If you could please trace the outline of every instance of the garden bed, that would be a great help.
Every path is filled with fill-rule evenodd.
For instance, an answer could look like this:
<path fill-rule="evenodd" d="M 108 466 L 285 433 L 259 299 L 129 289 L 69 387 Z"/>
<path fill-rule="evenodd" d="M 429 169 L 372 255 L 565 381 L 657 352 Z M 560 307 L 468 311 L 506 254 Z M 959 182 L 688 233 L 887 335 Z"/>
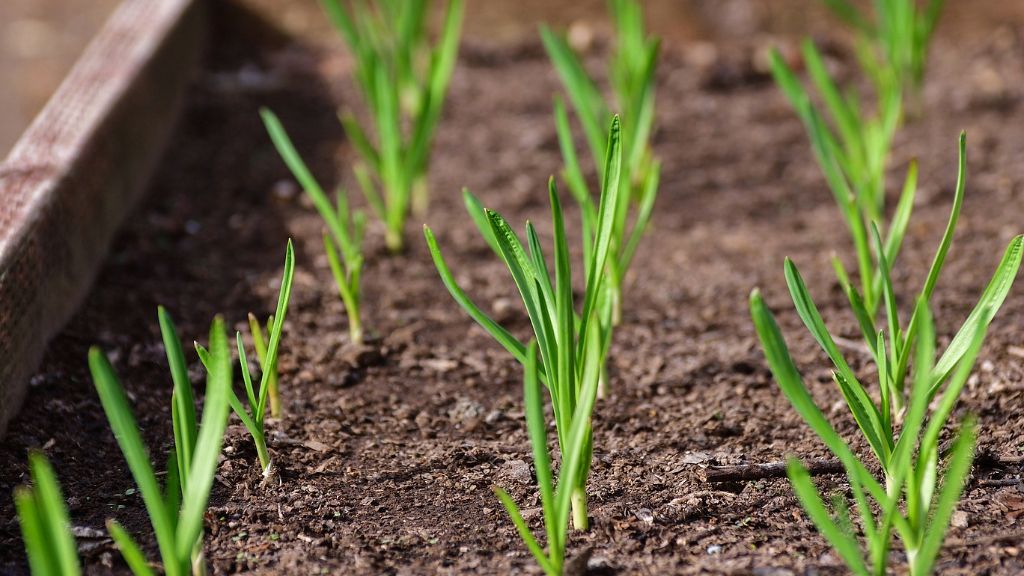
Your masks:
<path fill-rule="evenodd" d="M 148 521 L 101 410 L 85 364 L 87 346 L 97 344 L 109 353 L 131 395 L 150 446 L 161 456 L 170 445 L 169 386 L 156 318 L 157 303 L 172 311 L 185 340 L 200 339 L 215 312 L 240 327 L 247 312 L 271 312 L 285 238 L 295 238 L 299 260 L 280 364 L 285 418 L 270 425 L 270 445 L 281 481 L 262 486 L 250 438 L 236 419 L 231 423 L 207 518 L 206 556 L 217 573 L 486 574 L 533 570 L 532 561 L 490 488 L 506 487 L 530 518 L 539 514 L 524 423 L 520 367 L 457 307 L 439 279 L 415 224 L 406 254 L 388 258 L 378 229 L 370 233 L 364 293 L 364 325 L 380 338 L 361 350 L 346 345 L 345 316 L 320 249 L 320 221 L 292 183 L 256 115 L 261 104 L 275 109 L 322 181 L 351 184 L 351 152 L 333 115 L 338 102 L 355 101 L 355 88 L 342 80 L 350 64 L 316 23 L 306 45 L 266 24 L 258 13 L 231 3 L 214 4 L 212 41 L 205 72 L 190 92 L 184 118 L 143 204 L 117 240 L 93 291 L 73 321 L 52 344 L 0 449 L 0 493 L 24 481 L 26 448 L 42 447 L 62 480 L 74 525 L 98 531 L 114 515 L 133 533 L 148 534 Z M 826 259 L 832 248 L 848 259 L 848 238 L 794 113 L 759 63 L 768 37 L 746 33 L 747 22 L 724 15 L 695 42 L 686 34 L 666 41 L 659 88 L 657 148 L 666 168 L 653 224 L 633 267 L 625 315 L 610 357 L 610 395 L 596 406 L 589 533 L 573 535 L 569 553 L 590 553 L 591 573 L 843 573 L 840 562 L 803 513 L 785 478 L 710 485 L 703 477 L 706 466 L 828 455 L 771 380 L 749 318 L 747 294 L 758 285 L 777 314 L 797 362 L 823 407 L 840 399 L 823 358 L 791 309 L 783 278 L 784 255 L 799 263 L 827 321 L 843 336 L 855 340 L 858 331 Z M 966 128 L 970 169 L 965 207 L 950 258 L 933 301 L 942 343 L 971 309 L 1011 236 L 1022 232 L 1024 117 L 1018 88 L 1024 81 L 1024 28 L 1007 23 L 992 29 L 985 18 L 1006 18 L 998 2 L 976 3 L 973 18 L 960 18 L 952 5 L 936 41 L 925 96 L 927 115 L 899 133 L 894 166 L 920 159 L 921 187 L 902 257 L 910 275 L 893 278 L 902 295 L 919 286 L 948 216 L 956 174 L 956 136 Z M 464 184 L 515 224 L 531 217 L 549 241 L 545 180 L 561 167 L 550 102 L 560 85 L 534 33 L 495 43 L 468 29 L 433 157 L 429 221 L 459 281 L 484 307 L 525 335 L 529 328 L 503 271 L 466 216 L 457 192 Z M 1024 571 L 1024 488 L 1019 481 L 1024 425 L 1024 293 L 1013 291 L 994 323 L 960 409 L 980 416 L 980 456 L 937 570 L 944 574 L 1014 574 Z M 0 572 L 21 573 L 26 565 L 9 497 L 0 507 Z M 126 572 L 110 540 L 79 530 L 89 572 Z M 294 3 L 291 22 L 318 22 L 317 6 Z M 839 72 L 854 64 L 839 42 L 832 45 Z M 836 410 L 839 431 L 852 437 L 854 422 Z M 829 21 L 809 18 L 820 33 Z M 792 47 L 795 35 L 774 38 Z"/>

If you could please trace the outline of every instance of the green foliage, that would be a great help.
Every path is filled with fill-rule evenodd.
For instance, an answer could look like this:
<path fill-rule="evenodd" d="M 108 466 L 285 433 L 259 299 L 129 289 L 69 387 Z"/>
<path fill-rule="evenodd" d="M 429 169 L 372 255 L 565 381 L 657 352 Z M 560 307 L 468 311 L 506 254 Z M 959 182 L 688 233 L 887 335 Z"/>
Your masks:
<path fill-rule="evenodd" d="M 386 227 L 388 248 L 396 252 L 402 249 L 405 222 L 411 209 L 421 213 L 426 209 L 426 178 L 434 132 L 440 119 L 444 101 L 457 57 L 463 10 L 463 0 L 450 0 L 445 13 L 443 29 L 436 43 L 431 43 L 426 32 L 426 24 L 430 3 L 426 0 L 352 0 L 321 0 L 327 15 L 353 53 L 356 63 L 355 76 L 372 119 L 372 126 L 364 127 L 350 115 L 343 116 L 342 122 L 350 140 L 362 158 L 362 164 L 357 167 L 357 177 L 370 206 Z M 376 132 L 376 143 L 371 140 L 371 132 Z"/>
<path fill-rule="evenodd" d="M 248 317 L 249 330 L 255 351 L 260 372 L 270 371 L 268 386 L 268 394 L 270 414 L 275 418 L 280 418 L 282 414 L 279 391 L 279 375 L 276 367 L 269 367 L 267 360 L 268 355 L 267 336 L 273 330 L 274 322 L 274 315 L 269 316 L 264 326 L 254 314 L 250 313 Z"/>
<path fill-rule="evenodd" d="M 604 151 L 603 126 L 608 126 L 613 108 L 619 110 L 625 127 L 622 136 L 624 160 L 621 176 L 623 190 L 614 209 L 615 216 L 612 237 L 612 256 L 607 265 L 608 276 L 607 293 L 601 297 L 611 299 L 611 317 L 602 321 L 618 324 L 621 318 L 621 295 L 622 285 L 640 241 L 648 226 L 659 186 L 660 164 L 653 156 L 650 141 L 655 115 L 655 76 L 660 40 L 646 35 L 642 5 L 635 0 L 610 0 L 609 6 L 615 24 L 616 42 L 611 58 L 608 75 L 614 97 L 614 104 L 605 101 L 597 84 L 587 73 L 581 60 L 564 37 L 542 25 L 541 34 L 546 50 L 560 77 L 583 131 L 598 175 L 604 177 L 601 160 Z M 556 126 L 564 163 L 564 178 L 583 215 L 584 246 L 589 246 L 597 229 L 597 210 L 578 158 L 567 111 L 560 98 L 555 101 Z"/>
<path fill-rule="evenodd" d="M 162 490 L 153 468 L 124 391 L 105 355 L 97 347 L 89 351 L 89 364 L 93 380 L 112 430 L 140 492 L 154 530 L 165 575 L 206 574 L 202 550 L 203 519 L 214 477 L 229 413 L 232 376 L 231 359 L 223 320 L 219 317 L 212 322 L 206 363 L 207 383 L 201 426 L 197 418 L 181 344 L 169 315 L 161 307 L 159 311 L 160 323 L 174 386 L 171 399 L 175 447 L 168 459 L 166 480 Z M 140 576 L 154 574 L 138 545 L 116 520 L 108 520 L 108 530 L 134 574 Z"/>
<path fill-rule="evenodd" d="M 574 481 L 589 465 L 591 451 L 589 423 L 597 393 L 597 378 L 588 379 L 571 420 L 571 428 L 562 447 L 562 463 L 557 484 L 553 481 L 550 457 L 548 453 L 546 425 L 539 373 L 536 342 L 531 340 L 527 350 L 524 377 L 524 400 L 528 432 L 531 444 L 541 500 L 548 551 L 544 550 L 528 527 L 513 499 L 502 489 L 495 486 L 494 491 L 504 506 L 522 538 L 542 569 L 550 576 L 561 576 L 563 568 Z"/>
<path fill-rule="evenodd" d="M 248 410 L 231 389 L 229 400 L 232 409 L 253 437 L 264 478 L 271 474 L 272 464 L 266 444 L 265 427 L 265 420 L 271 384 L 277 373 L 278 354 L 283 326 L 291 293 L 292 282 L 294 274 L 294 255 L 291 240 L 287 245 L 284 267 L 275 314 L 271 318 L 269 333 L 269 342 L 263 347 L 262 336 L 256 336 L 259 326 L 254 332 L 254 345 L 261 374 L 258 390 L 254 388 L 246 352 L 241 333 L 236 331 L 236 344 L 248 405 Z M 204 364 L 211 360 L 209 352 L 197 344 L 197 349 Z"/>
<path fill-rule="evenodd" d="M 777 52 L 771 54 L 771 67 L 775 80 L 796 110 L 808 133 L 815 155 L 853 239 L 865 308 L 873 318 L 883 298 L 881 270 L 872 265 L 870 228 L 873 222 L 879 226 L 886 241 L 887 258 L 890 263 L 895 262 L 912 206 L 917 176 L 916 164 L 910 163 L 901 197 L 890 222 L 886 226 L 885 183 L 892 142 L 908 104 L 912 112 L 917 109 L 928 45 L 945 0 L 928 0 L 926 6 L 919 8 L 914 0 L 880 0 L 872 2 L 874 17 L 869 17 L 847 0 L 822 0 L 840 17 L 858 32 L 858 59 L 862 73 L 871 83 L 875 99 L 873 106 L 862 102 L 856 88 L 841 89 L 830 76 L 820 53 L 809 39 L 802 46 L 803 60 L 821 105 L 817 107 L 794 73 Z M 847 278 L 846 271 L 836 266 L 841 282 Z"/>
<path fill-rule="evenodd" d="M 36 451 L 28 454 L 32 487 L 22 486 L 15 489 L 14 499 L 32 576 L 76 576 L 82 572 L 64 498 L 54 472 L 46 457 Z"/>
<path fill-rule="evenodd" d="M 880 466 L 884 479 L 884 486 L 873 477 L 866 459 L 853 453 L 817 407 L 792 360 L 774 318 L 756 290 L 751 297 L 751 314 L 773 375 L 792 405 L 845 467 L 868 551 L 865 559 L 855 537 L 840 527 L 851 524 L 840 508 L 833 520 L 802 465 L 793 459 L 787 468 L 794 489 L 809 516 L 855 574 L 884 574 L 894 527 L 904 545 L 912 576 L 930 573 L 969 470 L 975 441 L 975 425 L 970 417 L 962 424 L 943 473 L 939 466 L 939 437 L 948 422 L 973 367 L 987 329 L 1007 295 L 1019 270 L 1024 246 L 1024 236 L 1014 237 L 976 306 L 937 361 L 935 331 L 928 305 L 949 250 L 963 201 L 965 169 L 964 139 L 961 135 L 960 175 L 950 219 L 908 324 L 902 325 L 891 280 L 891 264 L 876 226 L 871 229 L 886 314 L 886 326 L 877 327 L 856 290 L 848 282 L 843 285 L 852 310 L 861 327 L 864 341 L 874 360 L 878 381 L 878 404 L 856 376 L 830 334 L 794 263 L 786 259 L 785 276 L 798 315 L 833 364 L 833 377 L 857 425 Z M 911 387 L 905 387 L 912 356 L 914 369 Z"/>
<path fill-rule="evenodd" d="M 363 211 L 350 210 L 345 191 L 338 189 L 333 205 L 298 153 L 277 117 L 270 110 L 262 109 L 261 115 L 270 136 L 281 157 L 299 182 L 323 219 L 327 229 L 323 236 L 323 243 L 333 277 L 348 316 L 350 340 L 357 345 L 363 342 L 363 330 L 360 310 L 362 269 L 364 264 L 363 247 L 366 220 Z M 272 387 L 271 398 L 276 396 Z"/>
<path fill-rule="evenodd" d="M 923 81 L 928 48 L 946 0 L 927 0 L 923 3 L 916 0 L 875 0 L 871 2 L 872 16 L 867 14 L 848 0 L 823 0 L 826 5 L 840 18 L 857 32 L 859 54 L 864 70 L 869 73 L 877 85 L 879 76 L 891 77 L 904 93 L 910 92 L 911 98 L 916 98 Z"/>
<path fill-rule="evenodd" d="M 900 249 L 906 224 L 911 212 L 916 186 L 917 169 L 914 163 L 909 167 L 901 197 L 891 222 L 886 227 L 885 178 L 893 138 L 900 121 L 902 102 L 900 92 L 889 83 L 876 86 L 878 100 L 874 116 L 867 114 L 854 93 L 844 95 L 828 74 L 821 56 L 811 41 L 805 41 L 803 45 L 804 59 L 813 83 L 825 106 L 829 119 L 812 103 L 809 95 L 792 71 L 777 52 L 772 52 L 771 65 L 774 77 L 802 120 L 810 138 L 813 151 L 853 239 L 865 308 L 874 316 L 881 301 L 881 272 L 872 263 L 869 229 L 873 221 L 886 233 L 887 258 L 893 263 Z"/>
<path fill-rule="evenodd" d="M 601 296 L 605 279 L 604 269 L 610 254 L 616 202 L 619 195 L 622 152 L 618 117 L 613 117 L 609 134 L 602 190 L 596 229 L 585 269 L 586 280 L 582 310 L 577 317 L 572 288 L 572 272 L 562 210 L 553 178 L 548 183 L 554 233 L 554 279 L 551 275 L 533 224 L 526 224 L 527 248 L 500 214 L 479 208 L 479 203 L 467 195 L 467 205 L 474 220 L 484 226 L 482 233 L 506 264 L 521 295 L 531 323 L 542 361 L 541 378 L 547 386 L 551 399 L 559 443 L 564 463 L 575 450 L 585 453 L 582 465 L 569 476 L 564 470 L 560 483 L 571 502 L 573 524 L 578 530 L 587 528 L 586 490 L 590 458 L 590 394 L 595 393 L 605 357 L 606 329 L 598 320 L 600 306 L 609 304 Z M 429 228 L 425 226 L 424 233 L 435 264 L 446 287 L 463 309 L 524 365 L 529 363 L 529 354 L 526 346 L 477 307 L 456 283 Z M 573 437 L 578 427 L 582 427 L 581 438 Z M 578 411 L 580 406 L 589 407 L 583 412 Z"/>

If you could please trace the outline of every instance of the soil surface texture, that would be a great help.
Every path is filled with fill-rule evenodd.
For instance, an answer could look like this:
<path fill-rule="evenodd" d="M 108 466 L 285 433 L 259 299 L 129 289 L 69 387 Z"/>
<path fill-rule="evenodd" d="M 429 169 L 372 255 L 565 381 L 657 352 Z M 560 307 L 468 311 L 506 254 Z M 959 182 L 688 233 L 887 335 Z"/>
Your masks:
<path fill-rule="evenodd" d="M 172 312 L 184 341 L 205 341 L 209 322 L 218 312 L 240 330 L 249 311 L 266 316 L 275 303 L 286 238 L 297 242 L 297 270 L 280 363 L 284 418 L 269 423 L 269 444 L 278 475 L 263 485 L 250 437 L 233 417 L 207 515 L 206 555 L 214 573 L 309 574 L 539 574 L 491 488 L 500 485 L 519 502 L 532 526 L 540 525 L 540 512 L 523 417 L 521 367 L 457 306 L 438 279 L 419 230 L 430 223 L 459 282 L 480 305 L 525 339 L 530 329 L 506 269 L 484 244 L 461 205 L 462 185 L 518 226 L 530 218 L 550 243 L 546 180 L 561 169 L 551 102 L 560 85 L 531 26 L 512 41 L 491 41 L 470 22 L 434 151 L 429 214 L 409 221 L 407 252 L 389 258 L 376 225 L 369 230 L 364 289 L 364 325 L 377 336 L 364 349 L 349 346 L 344 312 L 321 249 L 321 223 L 269 143 L 257 114 L 260 105 L 274 108 L 323 183 L 355 189 L 350 167 L 355 158 L 335 117 L 337 106 L 357 106 L 358 92 L 347 77 L 352 63 L 324 29 L 315 2 L 288 3 L 289 27 L 317 22 L 303 41 L 266 22 L 276 3 L 264 0 L 246 5 L 215 2 L 209 59 L 192 89 L 182 122 L 144 200 L 125 227 L 83 308 L 53 344 L 0 448 L 0 574 L 28 573 L 10 492 L 26 479 L 26 450 L 40 448 L 52 460 L 65 492 L 88 574 L 128 573 L 103 527 L 106 518 L 118 518 L 156 558 L 148 518 L 99 405 L 85 362 L 89 345 L 108 352 L 130 395 L 156 463 L 170 448 L 170 382 L 155 313 L 159 303 Z M 610 357 L 610 394 L 596 405 L 589 532 L 572 535 L 569 551 L 590 574 L 845 574 L 845 569 L 803 512 L 784 477 L 713 485 L 703 478 L 707 466 L 773 462 L 792 454 L 810 459 L 830 456 L 773 383 L 753 332 L 746 300 L 751 289 L 760 286 L 814 395 L 841 433 L 856 444 L 857 432 L 830 378 L 829 366 L 793 310 L 783 278 L 783 257 L 797 262 L 831 329 L 853 343 L 860 335 L 828 263 L 833 252 L 852 265 L 851 243 L 798 120 L 764 69 L 765 50 L 772 44 L 794 54 L 801 33 L 813 34 L 826 48 L 829 66 L 842 78 L 855 76 L 849 40 L 807 2 L 785 3 L 808 24 L 787 34 L 760 2 L 733 1 L 711 21 L 666 37 L 659 81 L 656 151 L 665 165 L 656 214 L 630 274 L 622 323 Z M 959 230 L 933 302 L 942 347 L 970 311 L 1013 235 L 1024 232 L 1024 108 L 1024 21 L 999 12 L 1012 2 L 976 2 L 970 18 L 952 2 L 931 54 L 923 116 L 898 133 L 889 188 L 895 194 L 909 159 L 920 160 L 920 190 L 894 280 L 907 315 L 948 219 L 955 184 L 957 135 L 967 130 L 970 174 Z M 978 415 L 980 455 L 936 570 L 943 574 L 1018 574 L 1024 572 L 1024 488 L 1020 481 L 1024 430 L 1024 284 L 1012 292 L 996 321 L 955 416 Z M 599 74 L 609 40 L 598 26 L 590 51 L 592 69 Z M 854 344 L 845 350 L 867 381 L 874 381 L 866 351 Z M 845 491 L 842 475 L 817 478 L 826 490 Z M 201 371 L 194 353 L 189 355 L 194 382 Z"/>

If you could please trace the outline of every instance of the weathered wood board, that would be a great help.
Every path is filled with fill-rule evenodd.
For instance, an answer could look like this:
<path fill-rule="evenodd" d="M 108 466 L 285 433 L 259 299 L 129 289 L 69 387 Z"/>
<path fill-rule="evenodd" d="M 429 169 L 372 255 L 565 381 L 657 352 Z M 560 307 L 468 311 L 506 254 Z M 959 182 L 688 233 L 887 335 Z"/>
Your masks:
<path fill-rule="evenodd" d="M 0 166 L 0 436 L 21 405 L 28 382 L 41 359 L 49 340 L 63 327 L 87 293 L 117 229 L 133 205 L 172 130 L 183 95 L 198 66 L 205 35 L 205 0 L 125 0 L 114 12 L 45 107 Z"/>

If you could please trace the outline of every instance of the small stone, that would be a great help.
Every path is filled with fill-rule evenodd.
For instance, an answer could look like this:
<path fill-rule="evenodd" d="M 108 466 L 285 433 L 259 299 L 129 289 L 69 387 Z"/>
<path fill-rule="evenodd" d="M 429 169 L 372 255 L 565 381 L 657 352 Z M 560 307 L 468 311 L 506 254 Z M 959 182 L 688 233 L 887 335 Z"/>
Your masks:
<path fill-rule="evenodd" d="M 107 534 L 105 531 L 86 526 L 72 526 L 72 533 L 76 538 L 95 539 L 103 539 L 107 538 Z"/>
<path fill-rule="evenodd" d="M 594 32 L 592 27 L 585 22 L 577 21 L 571 24 L 567 32 L 567 39 L 570 46 L 578 53 L 587 53 L 592 47 L 594 40 Z"/>
<path fill-rule="evenodd" d="M 719 56 L 717 47 L 711 42 L 698 41 L 690 43 L 686 46 L 683 52 L 683 57 L 687 65 L 703 70 L 711 68 L 717 61 Z"/>
<path fill-rule="evenodd" d="M 682 461 L 685 464 L 702 464 L 707 462 L 710 460 L 710 456 L 705 452 L 689 452 L 683 456 Z"/>
<path fill-rule="evenodd" d="M 531 468 L 529 464 L 523 460 L 516 459 L 507 461 L 504 466 L 504 474 L 510 479 L 521 484 L 531 484 L 533 478 Z"/>
<path fill-rule="evenodd" d="M 367 345 L 362 345 L 348 344 L 341 349 L 341 360 L 356 368 L 374 365 L 380 362 L 383 357 L 379 348 Z"/>
<path fill-rule="evenodd" d="M 429 414 L 425 411 L 420 411 L 414 419 L 414 422 L 419 429 L 423 433 L 429 432 L 431 428 L 431 419 Z"/>
<path fill-rule="evenodd" d="M 720 554 L 722 550 L 722 545 L 712 545 L 708 546 L 706 550 L 708 555 L 715 555 Z"/>
<path fill-rule="evenodd" d="M 423 367 L 435 372 L 442 374 L 446 373 L 458 367 L 459 363 L 453 359 L 431 358 L 420 360 L 419 364 Z"/>
<path fill-rule="evenodd" d="M 330 446 L 320 441 L 313 439 L 309 439 L 311 440 L 307 440 L 302 444 L 307 448 L 322 453 L 330 450 Z"/>
<path fill-rule="evenodd" d="M 638 519 L 645 524 L 649 526 L 653 525 L 654 521 L 654 514 L 650 509 L 642 508 L 634 511 L 634 516 Z"/>
<path fill-rule="evenodd" d="M 271 190 L 274 197 L 275 198 L 282 201 L 291 201 L 299 192 L 298 186 L 292 180 L 282 179 L 274 183 Z"/>
<path fill-rule="evenodd" d="M 473 430 L 483 419 L 485 410 L 483 406 L 474 401 L 464 397 L 459 397 L 454 404 L 447 412 L 447 416 L 452 423 L 466 430 Z"/>
<path fill-rule="evenodd" d="M 951 526 L 957 528 L 966 528 L 968 525 L 968 516 L 966 512 L 960 510 L 956 510 L 952 516 L 951 522 Z"/>

